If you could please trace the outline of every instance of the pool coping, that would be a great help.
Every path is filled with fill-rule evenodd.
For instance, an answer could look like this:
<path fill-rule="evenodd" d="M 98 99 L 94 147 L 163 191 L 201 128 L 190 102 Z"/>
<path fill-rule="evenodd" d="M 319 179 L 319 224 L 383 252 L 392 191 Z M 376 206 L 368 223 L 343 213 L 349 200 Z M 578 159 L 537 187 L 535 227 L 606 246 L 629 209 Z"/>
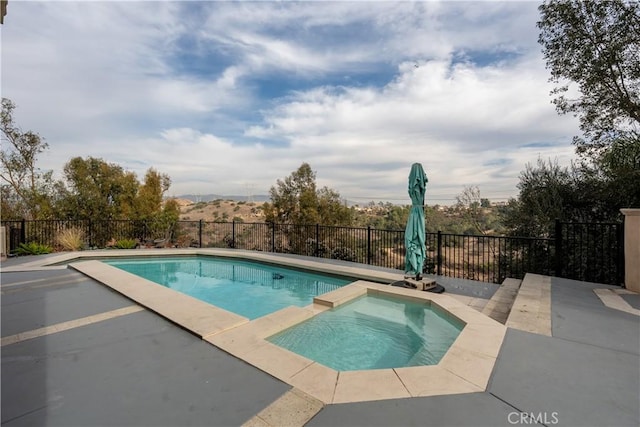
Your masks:
<path fill-rule="evenodd" d="M 204 337 L 205 340 L 314 397 L 326 404 L 344 403 L 388 399 L 480 392 L 485 391 L 506 331 L 506 327 L 448 296 L 415 291 L 364 281 L 357 281 L 335 291 L 316 297 L 314 303 L 304 308 L 290 307 L 222 333 Z M 457 338 L 437 365 L 386 369 L 339 372 L 266 341 L 269 336 L 295 325 L 319 313 L 364 295 L 385 295 L 421 301 L 442 308 L 447 314 L 466 324 Z"/>
<path fill-rule="evenodd" d="M 370 281 L 374 280 L 391 282 L 402 279 L 401 275 L 363 268 L 320 263 L 311 260 L 283 258 L 262 253 L 208 249 L 183 251 L 115 251 L 107 253 L 109 257 L 193 255 L 209 255 L 269 262 L 326 273 L 365 278 L 315 298 L 313 303 L 305 307 L 289 307 L 252 321 L 248 319 L 93 259 L 97 254 L 89 252 L 86 256 L 51 257 L 47 260 L 47 264 L 71 261 L 70 267 L 98 281 L 195 334 L 206 341 L 326 404 L 357 402 L 390 399 L 481 392 L 485 391 L 504 338 L 507 328 L 501 324 L 450 296 L 395 287 Z M 394 296 L 436 305 L 466 325 L 438 365 L 387 369 L 339 372 L 266 341 L 267 337 L 293 326 L 318 314 L 365 294 Z"/>

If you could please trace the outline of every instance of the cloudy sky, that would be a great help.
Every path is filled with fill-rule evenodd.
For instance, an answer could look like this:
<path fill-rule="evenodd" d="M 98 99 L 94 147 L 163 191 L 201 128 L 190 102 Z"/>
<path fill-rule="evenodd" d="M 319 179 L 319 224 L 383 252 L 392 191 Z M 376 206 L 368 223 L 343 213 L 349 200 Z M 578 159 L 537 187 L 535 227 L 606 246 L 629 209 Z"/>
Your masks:
<path fill-rule="evenodd" d="M 170 194 L 266 194 L 272 185 L 307 161 L 316 172 L 318 184 L 338 190 L 344 198 L 365 204 L 371 200 L 410 203 L 405 187 L 412 162 L 422 162 L 428 177 L 427 204 L 451 204 L 465 186 L 479 186 L 482 196 L 498 201 L 516 195 L 519 172 L 540 157 L 568 164 L 574 156 L 570 137 L 579 133 L 575 118 L 557 115 L 548 95 L 551 89 L 537 39 L 538 2 L 435 2 L 286 2 L 162 2 L 71 2 L 10 0 L 2 31 L 2 95 L 16 102 L 15 119 L 22 129 L 37 131 L 50 145 L 38 166 L 59 172 L 73 156 L 95 156 L 137 173 L 140 179 L 151 166 L 173 178 Z"/>

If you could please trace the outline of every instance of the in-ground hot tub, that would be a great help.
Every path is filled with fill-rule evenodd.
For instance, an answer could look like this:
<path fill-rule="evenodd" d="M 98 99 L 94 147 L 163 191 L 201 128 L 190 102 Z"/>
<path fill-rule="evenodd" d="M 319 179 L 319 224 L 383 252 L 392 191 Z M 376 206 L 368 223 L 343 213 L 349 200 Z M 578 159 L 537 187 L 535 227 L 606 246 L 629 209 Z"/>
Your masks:
<path fill-rule="evenodd" d="M 432 305 L 425 301 L 381 295 L 365 295 L 332 309 L 319 314 L 297 325 L 267 338 L 272 343 L 338 371 L 347 371 L 433 365 L 439 362 L 463 329 L 465 323 L 450 315 L 437 305 Z"/>

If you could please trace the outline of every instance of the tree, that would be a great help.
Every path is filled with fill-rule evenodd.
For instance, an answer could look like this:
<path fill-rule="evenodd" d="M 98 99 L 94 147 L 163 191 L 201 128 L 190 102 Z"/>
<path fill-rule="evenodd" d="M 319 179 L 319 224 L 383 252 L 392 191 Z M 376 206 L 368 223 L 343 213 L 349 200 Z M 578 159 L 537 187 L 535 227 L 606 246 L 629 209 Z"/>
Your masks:
<path fill-rule="evenodd" d="M 319 219 L 319 223 L 325 225 L 351 225 L 353 218 L 353 210 L 348 208 L 343 202 L 338 192 L 325 186 L 317 191 L 317 207 Z"/>
<path fill-rule="evenodd" d="M 555 97 L 553 101 L 559 114 L 571 113 L 578 116 L 584 138 L 575 137 L 574 141 L 580 154 L 591 154 L 611 145 L 613 141 L 622 138 L 640 142 L 640 3 L 636 1 L 613 0 L 609 1 L 551 0 L 540 5 L 541 18 L 537 25 L 541 31 L 539 39 L 547 66 L 551 73 L 550 81 L 559 85 L 551 92 Z M 577 83 L 579 94 L 575 98 L 570 90 L 570 83 Z"/>
<path fill-rule="evenodd" d="M 16 106 L 10 99 L 2 98 L 2 110 L 0 123 L 3 137 L 3 141 L 0 157 L 1 168 L 0 177 L 4 183 L 2 187 L 3 205 L 2 217 L 7 219 L 10 215 L 15 218 L 40 219 L 50 215 L 51 205 L 49 195 L 52 185 L 52 171 L 41 171 L 37 166 L 38 156 L 48 148 L 48 144 L 38 134 L 31 131 L 24 132 L 14 124 L 13 112 Z"/>
<path fill-rule="evenodd" d="M 263 208 L 267 222 L 302 225 L 322 223 L 324 225 L 350 225 L 352 218 L 351 210 L 342 203 L 338 192 L 327 187 L 317 190 L 316 181 L 316 175 L 308 163 L 304 163 L 289 176 L 282 180 L 278 179 L 276 186 L 271 186 L 270 195 L 271 202 L 263 204 Z"/>
<path fill-rule="evenodd" d="M 144 182 L 139 188 L 135 204 L 135 218 L 143 220 L 150 219 L 163 209 L 163 196 L 170 187 L 171 181 L 170 177 L 166 174 L 161 174 L 152 167 L 146 173 Z"/>
<path fill-rule="evenodd" d="M 571 168 L 558 166 L 557 161 L 545 161 L 538 159 L 536 167 L 528 163 L 525 169 L 520 175 L 520 181 L 517 186 L 520 192 L 517 199 L 511 199 L 505 211 L 505 225 L 511 230 L 509 234 L 517 236 L 548 237 L 553 233 L 555 220 L 572 221 L 585 221 L 590 209 L 589 202 L 584 198 L 585 194 L 578 190 L 581 180 L 580 171 L 573 166 Z"/>
<path fill-rule="evenodd" d="M 175 224 L 179 217 L 180 210 L 176 200 L 172 199 L 163 202 L 165 193 L 170 188 L 171 180 L 167 174 L 163 174 L 151 167 L 145 174 L 144 183 L 139 187 L 137 195 L 135 199 L 135 218 L 139 220 L 143 220 L 147 222 L 151 234 L 159 238 L 168 238 L 168 235 L 176 232 Z"/>
<path fill-rule="evenodd" d="M 129 219 L 128 213 L 134 212 L 134 208 L 131 204 L 136 198 L 138 192 L 139 184 L 134 173 L 125 171 L 119 165 L 108 163 L 101 159 L 92 157 L 85 158 L 74 157 L 64 167 L 64 175 L 67 183 L 59 192 L 61 196 L 57 206 L 61 217 L 71 219 L 90 219 L 94 220 L 115 219 Z"/>
<path fill-rule="evenodd" d="M 462 215 L 463 219 L 472 225 L 472 229 L 466 231 L 478 232 L 482 234 L 486 234 L 484 215 L 482 207 L 482 200 L 487 200 L 481 198 L 479 186 L 465 186 L 463 192 L 456 197 L 457 202 L 457 206 Z"/>
<path fill-rule="evenodd" d="M 589 162 L 583 163 L 580 168 L 581 174 L 580 187 L 578 191 L 585 196 L 591 199 L 589 212 L 593 221 L 615 221 L 621 219 L 620 208 L 635 208 L 640 207 L 640 142 L 627 139 L 620 139 L 615 141 Z"/>

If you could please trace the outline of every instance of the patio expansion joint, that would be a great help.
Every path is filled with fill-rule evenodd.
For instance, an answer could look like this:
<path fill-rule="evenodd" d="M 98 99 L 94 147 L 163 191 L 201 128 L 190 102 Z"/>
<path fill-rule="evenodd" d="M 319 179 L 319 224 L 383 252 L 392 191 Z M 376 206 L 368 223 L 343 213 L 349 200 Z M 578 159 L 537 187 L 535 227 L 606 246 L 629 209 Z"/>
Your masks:
<path fill-rule="evenodd" d="M 22 332 L 14 335 L 3 337 L 0 342 L 0 347 L 17 343 L 76 328 L 92 324 L 145 310 L 144 307 L 135 304 L 129 306 L 81 318 L 59 323 L 33 330 Z"/>
<path fill-rule="evenodd" d="M 41 282 L 50 282 L 52 278 L 48 277 L 43 278 L 23 281 L 4 284 L 0 284 L 0 289 L 6 289 L 24 285 L 35 285 Z M 77 280 L 76 275 L 71 272 L 68 274 L 60 275 L 56 277 L 56 280 L 70 279 L 75 282 Z"/>

